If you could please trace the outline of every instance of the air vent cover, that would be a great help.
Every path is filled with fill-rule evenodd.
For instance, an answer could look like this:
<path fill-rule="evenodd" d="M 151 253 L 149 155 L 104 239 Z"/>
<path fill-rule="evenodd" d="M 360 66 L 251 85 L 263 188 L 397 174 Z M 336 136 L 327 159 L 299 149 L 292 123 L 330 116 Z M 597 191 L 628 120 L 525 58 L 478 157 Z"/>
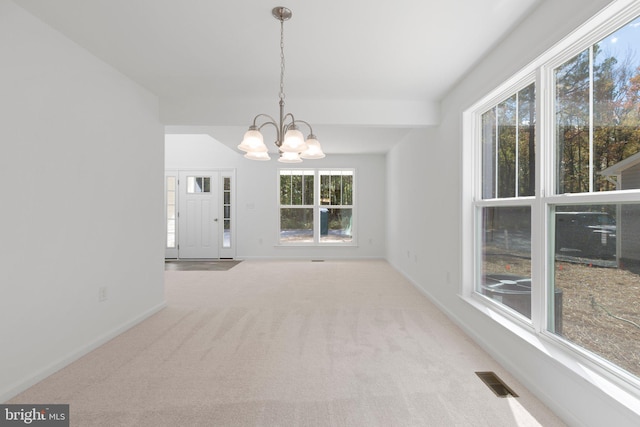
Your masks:
<path fill-rule="evenodd" d="M 476 372 L 476 375 L 499 397 L 506 397 L 510 396 L 517 397 L 519 396 L 508 386 L 493 372 Z"/>

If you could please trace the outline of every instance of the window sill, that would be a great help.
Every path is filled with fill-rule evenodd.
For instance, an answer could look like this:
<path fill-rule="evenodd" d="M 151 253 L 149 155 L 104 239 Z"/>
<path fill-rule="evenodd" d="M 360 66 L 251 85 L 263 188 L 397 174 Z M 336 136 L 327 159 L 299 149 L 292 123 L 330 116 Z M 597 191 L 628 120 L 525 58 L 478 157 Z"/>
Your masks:
<path fill-rule="evenodd" d="M 294 248 L 305 247 L 309 248 L 332 247 L 358 247 L 358 243 L 288 243 L 284 244 L 277 244 L 273 247 L 280 248 Z"/>
<path fill-rule="evenodd" d="M 543 354 L 556 361 L 587 382 L 598 388 L 629 409 L 640 416 L 640 409 L 638 403 L 640 399 L 640 381 L 632 375 L 599 357 L 587 352 L 555 335 L 546 331 L 536 332 L 532 324 L 520 317 L 498 307 L 473 294 L 469 296 L 460 294 L 460 298 L 533 347 Z"/>

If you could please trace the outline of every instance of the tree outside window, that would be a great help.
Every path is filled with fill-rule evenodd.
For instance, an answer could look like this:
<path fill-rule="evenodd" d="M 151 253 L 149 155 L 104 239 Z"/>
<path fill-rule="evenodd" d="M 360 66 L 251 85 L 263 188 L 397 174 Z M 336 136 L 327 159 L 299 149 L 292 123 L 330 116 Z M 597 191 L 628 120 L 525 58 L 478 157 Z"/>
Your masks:
<path fill-rule="evenodd" d="M 279 176 L 280 220 L 280 244 L 349 244 L 353 242 L 354 198 L 354 170 L 303 170 L 280 170 Z"/>

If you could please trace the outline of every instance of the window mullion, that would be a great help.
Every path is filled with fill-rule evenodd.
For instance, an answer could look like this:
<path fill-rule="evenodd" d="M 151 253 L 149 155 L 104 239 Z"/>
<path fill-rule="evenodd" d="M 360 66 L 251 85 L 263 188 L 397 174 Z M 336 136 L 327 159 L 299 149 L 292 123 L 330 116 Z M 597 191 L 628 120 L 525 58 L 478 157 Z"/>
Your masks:
<path fill-rule="evenodd" d="M 515 109 L 516 110 L 515 115 L 515 169 L 514 173 L 515 177 L 515 190 L 514 192 L 516 199 L 519 195 L 519 134 L 520 127 L 519 106 L 519 92 L 516 92 Z"/>
<path fill-rule="evenodd" d="M 494 198 L 500 198 L 499 191 L 499 110 L 497 105 L 495 108 L 495 142 L 494 173 Z"/>
<path fill-rule="evenodd" d="M 320 239 L 320 234 L 321 232 L 320 227 L 321 225 L 320 210 L 321 184 L 320 171 L 315 169 L 314 174 L 314 196 L 313 198 L 314 202 L 314 206 L 313 210 L 314 214 L 314 243 L 319 245 Z"/>
<path fill-rule="evenodd" d="M 589 113 L 589 175 L 589 192 L 594 192 L 594 128 L 593 124 L 594 116 L 594 75 L 593 71 L 594 53 L 593 44 L 589 48 L 589 103 L 588 107 Z"/>
<path fill-rule="evenodd" d="M 537 332 L 545 331 L 548 320 L 548 295 L 551 281 L 553 263 L 548 262 L 552 255 L 549 250 L 553 233 L 554 221 L 550 221 L 548 196 L 554 193 L 555 174 L 554 161 L 556 153 L 553 148 L 555 123 L 555 88 L 552 68 L 540 67 L 536 73 L 536 108 L 537 114 L 535 138 L 536 142 L 535 163 L 536 172 L 535 185 L 535 199 L 532 206 L 532 320 L 534 328 Z"/>

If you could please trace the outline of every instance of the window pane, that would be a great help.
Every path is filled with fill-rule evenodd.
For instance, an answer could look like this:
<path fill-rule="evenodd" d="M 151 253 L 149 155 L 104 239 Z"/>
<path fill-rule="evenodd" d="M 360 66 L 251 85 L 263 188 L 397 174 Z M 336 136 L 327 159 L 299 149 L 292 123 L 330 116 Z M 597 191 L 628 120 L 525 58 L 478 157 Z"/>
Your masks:
<path fill-rule="evenodd" d="M 167 244 L 167 248 L 175 248 L 175 234 L 168 234 Z"/>
<path fill-rule="evenodd" d="M 638 56 L 640 17 L 631 23 L 623 27 L 594 46 L 593 71 L 593 92 L 594 103 L 593 107 L 594 170 L 594 191 L 604 191 L 640 188 L 640 166 L 620 162 L 640 153 L 640 111 L 638 107 L 640 102 L 640 56 Z"/>
<path fill-rule="evenodd" d="M 352 224 L 352 209 L 334 209 L 320 208 L 320 242 L 352 242 L 352 234 L 351 230 Z"/>
<path fill-rule="evenodd" d="M 224 248 L 231 248 L 231 177 L 223 177 L 223 223 L 222 246 Z"/>
<path fill-rule="evenodd" d="M 294 173 L 291 178 L 292 205 L 302 205 L 302 199 L 303 201 L 302 195 L 303 191 L 302 180 L 302 175 Z"/>
<path fill-rule="evenodd" d="M 482 195 L 483 199 L 531 196 L 535 194 L 535 84 L 531 84 L 484 113 L 481 118 L 482 170 Z"/>
<path fill-rule="evenodd" d="M 290 174 L 286 175 L 281 172 L 280 179 L 280 205 L 291 205 L 291 178 Z"/>
<path fill-rule="evenodd" d="M 556 91 L 556 119 L 557 177 L 557 191 L 560 194 L 564 193 L 589 192 L 589 169 L 589 50 L 583 52 L 561 66 L 555 71 Z"/>
<path fill-rule="evenodd" d="M 167 223 L 167 248 L 175 248 L 176 246 L 175 224 L 175 220 L 168 220 Z"/>
<path fill-rule="evenodd" d="M 556 140 L 558 157 L 557 172 L 557 193 L 569 193 L 640 188 L 640 167 L 636 160 L 640 160 L 640 135 L 638 131 L 640 120 L 638 105 L 640 98 L 640 59 L 635 52 L 640 41 L 640 37 L 634 28 L 640 25 L 640 17 L 617 31 L 566 63 L 556 70 L 556 118 L 557 130 Z"/>
<path fill-rule="evenodd" d="M 516 97 L 515 95 L 498 105 L 497 111 L 498 139 L 498 197 L 502 198 L 515 196 L 515 188 L 516 142 Z"/>
<path fill-rule="evenodd" d="M 495 184 L 496 180 L 495 176 L 496 166 L 496 109 L 493 108 L 482 115 L 482 136 L 481 140 L 482 146 L 482 195 L 483 199 L 490 199 L 496 197 L 496 188 Z"/>
<path fill-rule="evenodd" d="M 522 90 L 518 93 L 518 196 L 531 196 L 535 195 L 535 123 L 536 119 L 535 108 L 535 85 L 531 84 L 526 88 Z"/>
<path fill-rule="evenodd" d="M 352 205 L 353 203 L 352 197 L 353 191 L 353 175 L 351 173 L 343 175 L 342 180 L 342 195 L 343 199 L 342 204 L 345 205 Z"/>
<path fill-rule="evenodd" d="M 331 176 L 325 172 L 321 172 L 320 177 L 321 182 L 320 197 L 320 201 L 322 205 L 327 205 L 331 204 Z"/>
<path fill-rule="evenodd" d="M 198 177 L 189 176 L 187 179 L 187 193 L 210 193 L 211 189 L 210 185 L 211 181 L 211 177 Z"/>
<path fill-rule="evenodd" d="M 313 229 L 313 208 L 280 208 L 280 241 L 289 243 L 292 242 L 314 242 Z"/>
<path fill-rule="evenodd" d="M 584 259 L 590 264 L 594 259 L 601 260 L 611 260 L 616 258 L 616 217 L 615 206 L 558 206 L 555 215 L 555 246 L 556 256 L 567 257 L 571 260 Z"/>
<path fill-rule="evenodd" d="M 167 192 L 166 197 L 167 201 L 166 210 L 167 230 L 166 239 L 166 248 L 175 248 L 176 246 L 175 238 L 176 238 L 175 234 L 176 202 L 176 177 L 172 176 L 166 177 L 166 190 Z"/>
<path fill-rule="evenodd" d="M 313 185 L 314 175 L 309 175 L 309 171 L 294 171 L 281 171 L 280 176 L 280 205 L 287 205 L 299 206 L 306 205 L 313 205 L 313 192 L 314 190 Z"/>
<path fill-rule="evenodd" d="M 477 291 L 507 306 L 528 318 L 531 318 L 531 211 L 530 207 L 488 207 L 482 209 L 482 279 Z"/>
<path fill-rule="evenodd" d="M 304 175 L 304 197 L 303 204 L 308 205 L 314 205 L 314 175 Z"/>
<path fill-rule="evenodd" d="M 331 205 L 342 205 L 341 184 L 341 175 L 333 175 L 331 178 Z"/>
<path fill-rule="evenodd" d="M 225 219 L 223 224 L 223 248 L 230 248 L 231 246 L 231 229 L 230 227 L 231 221 L 227 219 Z"/>
<path fill-rule="evenodd" d="M 551 312 L 556 316 L 550 320 L 549 330 L 590 351 L 605 358 L 636 375 L 640 375 L 640 304 L 640 210 L 640 204 L 601 204 L 597 205 L 569 205 L 557 206 L 555 210 L 554 259 L 553 296 L 550 303 L 558 307 Z"/>

